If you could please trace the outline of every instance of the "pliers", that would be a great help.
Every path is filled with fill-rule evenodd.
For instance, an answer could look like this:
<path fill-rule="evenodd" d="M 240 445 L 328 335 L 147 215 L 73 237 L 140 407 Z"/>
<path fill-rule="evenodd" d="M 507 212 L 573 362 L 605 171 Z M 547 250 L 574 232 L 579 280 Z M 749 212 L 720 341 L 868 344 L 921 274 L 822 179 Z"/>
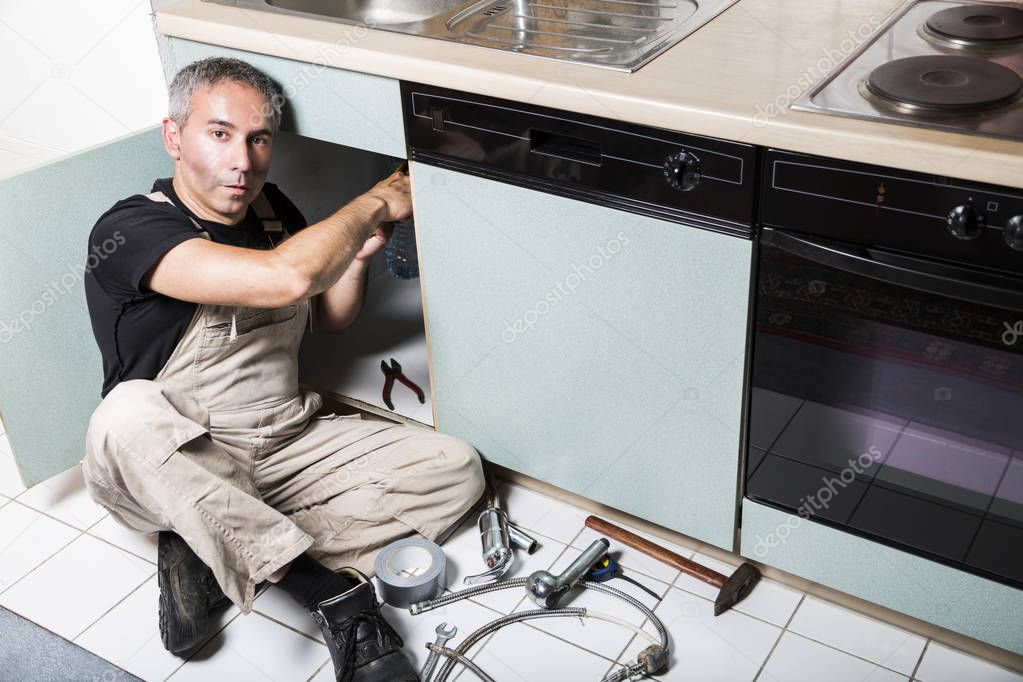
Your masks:
<path fill-rule="evenodd" d="M 391 392 L 395 378 L 414 392 L 417 396 L 420 403 L 425 403 L 425 395 L 422 389 L 403 374 L 402 369 L 397 361 L 391 358 L 389 367 L 386 361 L 381 361 L 381 369 L 385 377 L 385 381 L 382 393 L 383 401 L 390 410 L 394 411 L 394 406 L 391 399 Z"/>

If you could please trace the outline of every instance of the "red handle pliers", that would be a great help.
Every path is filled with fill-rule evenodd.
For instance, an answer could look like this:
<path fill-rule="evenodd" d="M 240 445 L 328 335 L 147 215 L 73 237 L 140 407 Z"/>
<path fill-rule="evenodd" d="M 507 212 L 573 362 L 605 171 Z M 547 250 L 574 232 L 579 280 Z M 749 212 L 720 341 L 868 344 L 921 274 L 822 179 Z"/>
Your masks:
<path fill-rule="evenodd" d="M 391 358 L 389 367 L 386 361 L 381 361 L 381 369 L 385 377 L 385 381 L 382 393 L 383 401 L 390 410 L 394 411 L 394 406 L 391 399 L 391 392 L 395 378 L 414 392 L 417 396 L 420 403 L 425 403 L 425 394 L 421 388 L 402 373 L 402 369 L 397 361 Z"/>

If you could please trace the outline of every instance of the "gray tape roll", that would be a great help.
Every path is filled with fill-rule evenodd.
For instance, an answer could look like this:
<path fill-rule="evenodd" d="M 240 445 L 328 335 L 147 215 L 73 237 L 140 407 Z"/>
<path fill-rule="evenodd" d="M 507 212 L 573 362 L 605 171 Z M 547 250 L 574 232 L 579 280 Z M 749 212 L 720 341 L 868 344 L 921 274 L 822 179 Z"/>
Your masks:
<path fill-rule="evenodd" d="M 383 601 L 395 607 L 406 608 L 413 603 L 434 598 L 443 592 L 446 579 L 446 558 L 441 549 L 437 544 L 423 538 L 417 537 L 395 541 L 384 547 L 376 557 L 374 569 L 379 582 Z"/>

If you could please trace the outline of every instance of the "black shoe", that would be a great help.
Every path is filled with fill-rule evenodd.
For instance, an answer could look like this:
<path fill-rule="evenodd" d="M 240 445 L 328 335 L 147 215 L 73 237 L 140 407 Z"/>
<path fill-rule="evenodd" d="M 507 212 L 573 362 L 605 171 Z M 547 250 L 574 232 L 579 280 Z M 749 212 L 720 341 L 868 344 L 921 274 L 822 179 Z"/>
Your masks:
<path fill-rule="evenodd" d="M 418 682 L 419 676 L 401 650 L 404 641 L 382 616 L 373 586 L 363 574 L 349 567 L 338 571 L 358 584 L 345 592 L 320 603 L 312 615 L 320 627 L 332 658 L 337 682 Z"/>
<path fill-rule="evenodd" d="M 158 548 L 159 626 L 163 645 L 169 652 L 177 654 L 186 652 L 207 639 L 209 616 L 210 611 L 228 601 L 210 569 L 192 550 L 179 535 L 170 531 L 159 532 Z"/>

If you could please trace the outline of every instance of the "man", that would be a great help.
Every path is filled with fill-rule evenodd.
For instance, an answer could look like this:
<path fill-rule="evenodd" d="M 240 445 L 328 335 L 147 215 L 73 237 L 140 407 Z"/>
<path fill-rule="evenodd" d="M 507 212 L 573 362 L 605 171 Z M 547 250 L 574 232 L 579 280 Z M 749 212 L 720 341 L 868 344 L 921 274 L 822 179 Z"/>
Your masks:
<path fill-rule="evenodd" d="M 279 188 L 265 182 L 280 117 L 281 92 L 264 74 L 239 60 L 215 58 L 193 63 L 177 74 L 169 88 L 170 112 L 163 122 L 163 142 L 174 163 L 174 178 L 155 181 L 152 193 L 123 199 L 100 218 L 90 236 L 90 246 L 113 239 L 118 248 L 87 275 L 86 292 L 94 333 L 104 361 L 103 401 L 90 419 L 83 470 L 90 493 L 118 522 L 141 532 L 159 532 L 160 627 L 165 647 L 179 654 L 205 640 L 209 609 L 229 599 L 249 614 L 256 585 L 267 579 L 311 610 L 330 649 L 338 680 L 416 680 L 398 636 L 381 616 L 374 592 L 365 575 L 382 545 L 415 532 L 436 540 L 451 530 L 483 493 L 480 456 L 464 442 L 429 430 L 321 413 L 322 397 L 298 387 L 297 352 L 304 331 L 339 332 L 351 323 L 361 306 L 369 258 L 388 241 L 387 223 L 408 218 L 411 211 L 408 177 L 396 172 L 322 222 L 309 226 Z"/>

